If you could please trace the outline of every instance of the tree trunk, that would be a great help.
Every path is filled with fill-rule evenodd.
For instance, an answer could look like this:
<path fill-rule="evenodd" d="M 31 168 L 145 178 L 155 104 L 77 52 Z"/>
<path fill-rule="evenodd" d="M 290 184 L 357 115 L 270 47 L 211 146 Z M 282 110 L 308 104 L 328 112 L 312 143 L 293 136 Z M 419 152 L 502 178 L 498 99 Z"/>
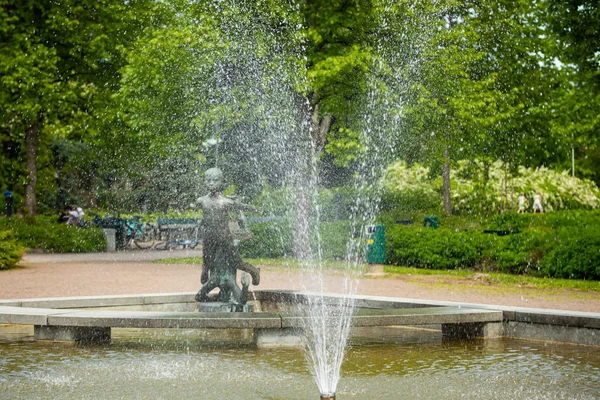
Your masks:
<path fill-rule="evenodd" d="M 300 164 L 296 174 L 296 212 L 294 226 L 293 249 L 293 254 L 295 258 L 303 260 L 310 258 L 311 254 L 309 237 L 310 231 L 309 221 L 310 215 L 310 197 L 314 189 L 315 191 L 316 180 L 313 175 L 316 174 L 316 162 L 320 154 L 324 149 L 326 140 L 332 121 L 332 117 L 328 116 L 320 117 L 318 103 L 314 108 L 311 117 L 311 128 L 310 137 L 307 137 L 308 142 L 306 148 L 301 156 Z"/>
<path fill-rule="evenodd" d="M 328 133 L 330 129 L 332 122 L 332 117 L 327 115 L 322 117 L 319 114 L 319 107 L 320 106 L 316 105 L 313 111 L 312 116 L 312 130 L 311 132 L 314 145 L 314 152 L 316 157 L 318 157 L 324 149 Z"/>
<path fill-rule="evenodd" d="M 483 183 L 485 187 L 489 181 L 489 179 L 490 163 L 486 160 L 484 160 L 483 163 Z"/>
<path fill-rule="evenodd" d="M 443 186 L 442 185 L 443 195 L 443 206 L 445 211 L 448 215 L 452 214 L 451 186 L 450 177 L 450 163 L 449 148 L 447 145 L 444 150 L 443 156 L 444 160 L 442 172 Z"/>
<path fill-rule="evenodd" d="M 25 189 L 25 205 L 26 211 L 29 216 L 34 216 L 36 213 L 36 205 L 37 201 L 36 196 L 37 172 L 37 163 L 36 165 L 39 139 L 39 127 L 36 119 L 27 130 L 25 138 L 26 160 L 26 165 L 28 176 L 27 183 Z"/>

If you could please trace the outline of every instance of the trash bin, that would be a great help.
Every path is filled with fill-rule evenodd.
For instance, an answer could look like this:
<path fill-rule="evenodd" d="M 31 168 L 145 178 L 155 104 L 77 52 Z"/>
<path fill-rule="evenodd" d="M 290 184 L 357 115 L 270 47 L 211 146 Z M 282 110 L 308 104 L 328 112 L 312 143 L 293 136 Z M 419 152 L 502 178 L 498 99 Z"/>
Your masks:
<path fill-rule="evenodd" d="M 97 216 L 93 218 L 93 224 L 103 229 L 111 229 L 115 230 L 115 246 L 116 250 L 122 250 L 125 246 L 126 235 L 125 228 L 125 220 L 121 218 L 117 217 L 111 217 L 101 218 Z"/>
<path fill-rule="evenodd" d="M 106 228 L 104 228 L 103 231 L 106 241 L 106 251 L 108 252 L 112 252 L 116 251 L 116 229 Z"/>
<path fill-rule="evenodd" d="M 439 222 L 438 217 L 436 216 L 425 216 L 424 218 L 423 225 L 426 227 L 430 227 L 436 229 L 438 228 Z"/>
<path fill-rule="evenodd" d="M 366 257 L 369 264 L 385 264 L 385 231 L 383 225 L 370 225 L 366 226 L 367 248 L 367 252 Z"/>

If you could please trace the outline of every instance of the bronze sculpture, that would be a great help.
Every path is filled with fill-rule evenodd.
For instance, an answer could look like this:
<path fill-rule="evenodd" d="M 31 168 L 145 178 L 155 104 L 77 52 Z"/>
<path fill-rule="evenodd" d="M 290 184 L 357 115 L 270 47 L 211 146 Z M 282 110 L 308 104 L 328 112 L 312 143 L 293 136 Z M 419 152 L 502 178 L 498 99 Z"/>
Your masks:
<path fill-rule="evenodd" d="M 252 206 L 241 202 L 232 197 L 223 196 L 221 192 L 223 175 L 221 170 L 217 168 L 211 168 L 205 172 L 205 183 L 209 191 L 208 195 L 198 198 L 194 206 L 203 209 L 203 267 L 201 277 L 202 286 L 195 297 L 198 302 L 214 301 L 207 295 L 215 288 L 219 287 L 220 293 L 217 300 L 226 303 L 236 306 L 243 306 L 247 301 L 248 288 L 250 283 L 247 274 L 243 274 L 241 278 L 242 288 L 236 283 L 237 269 L 251 275 L 253 285 L 258 285 L 260 281 L 260 270 L 249 263 L 243 261 L 236 245 L 234 236 L 230 228 L 230 214 L 235 212 L 242 229 L 247 230 L 244 217 L 243 211 L 259 211 Z"/>

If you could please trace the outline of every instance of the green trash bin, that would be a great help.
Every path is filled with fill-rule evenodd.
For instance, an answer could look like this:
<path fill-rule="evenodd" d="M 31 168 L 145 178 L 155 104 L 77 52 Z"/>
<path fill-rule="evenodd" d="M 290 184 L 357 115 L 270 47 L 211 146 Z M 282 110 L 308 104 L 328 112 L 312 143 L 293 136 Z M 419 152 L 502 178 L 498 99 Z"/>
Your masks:
<path fill-rule="evenodd" d="M 367 252 L 366 257 L 369 264 L 385 264 L 385 231 L 383 225 L 370 225 L 366 227 L 367 247 Z"/>
<path fill-rule="evenodd" d="M 439 222 L 438 217 L 436 216 L 425 216 L 424 218 L 423 225 L 426 227 L 430 227 L 436 229 L 438 228 Z"/>

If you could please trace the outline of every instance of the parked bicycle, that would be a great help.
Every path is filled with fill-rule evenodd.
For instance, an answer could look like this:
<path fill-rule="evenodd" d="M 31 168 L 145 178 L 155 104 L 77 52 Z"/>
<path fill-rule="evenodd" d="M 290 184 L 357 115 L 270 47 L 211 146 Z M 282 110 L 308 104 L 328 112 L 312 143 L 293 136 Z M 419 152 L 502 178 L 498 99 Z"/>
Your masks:
<path fill-rule="evenodd" d="M 155 234 L 156 228 L 152 225 L 141 222 L 141 217 L 137 216 L 129 219 L 118 217 L 111 217 L 101 218 L 97 215 L 93 221 L 96 226 L 107 229 L 116 229 L 117 248 L 132 248 L 136 247 L 140 249 L 150 249 L 155 243 Z"/>
<path fill-rule="evenodd" d="M 170 241 L 160 242 L 154 245 L 154 248 L 158 250 L 165 250 L 186 249 L 193 249 L 197 247 L 200 242 L 199 240 L 172 240 Z"/>
<path fill-rule="evenodd" d="M 125 238 L 125 246 L 133 248 L 134 246 L 141 249 L 149 249 L 155 244 L 154 237 L 154 233 L 155 229 L 152 225 L 141 222 L 139 216 L 136 216 L 131 219 L 123 219 Z"/>

